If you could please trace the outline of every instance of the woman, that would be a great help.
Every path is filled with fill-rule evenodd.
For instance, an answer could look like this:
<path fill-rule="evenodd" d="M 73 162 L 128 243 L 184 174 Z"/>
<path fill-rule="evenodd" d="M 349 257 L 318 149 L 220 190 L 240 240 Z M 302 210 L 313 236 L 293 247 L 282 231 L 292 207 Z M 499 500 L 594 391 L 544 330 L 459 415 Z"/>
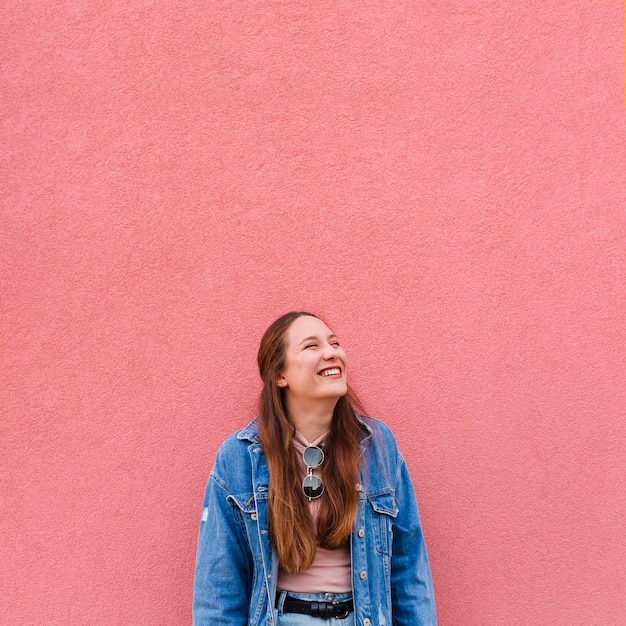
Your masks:
<path fill-rule="evenodd" d="M 358 405 L 347 384 L 347 358 L 331 330 L 318 318 L 306 312 L 290 312 L 275 321 L 263 335 L 257 359 L 263 384 L 257 418 L 222 444 L 210 476 L 204 500 L 196 564 L 193 606 L 194 625 L 323 626 L 411 626 L 436 624 L 432 579 L 412 485 L 406 466 L 389 429 L 380 422 L 355 412 Z"/>

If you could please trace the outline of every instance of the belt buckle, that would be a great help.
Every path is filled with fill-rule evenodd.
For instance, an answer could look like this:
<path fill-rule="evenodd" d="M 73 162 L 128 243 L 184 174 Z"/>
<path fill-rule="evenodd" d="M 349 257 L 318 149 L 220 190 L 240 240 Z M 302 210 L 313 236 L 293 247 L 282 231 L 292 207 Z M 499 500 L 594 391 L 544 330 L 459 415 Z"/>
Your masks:
<path fill-rule="evenodd" d="M 344 606 L 344 610 L 345 612 L 335 615 L 336 619 L 343 619 L 347 618 L 350 612 L 349 610 L 348 603 L 345 603 Z"/>

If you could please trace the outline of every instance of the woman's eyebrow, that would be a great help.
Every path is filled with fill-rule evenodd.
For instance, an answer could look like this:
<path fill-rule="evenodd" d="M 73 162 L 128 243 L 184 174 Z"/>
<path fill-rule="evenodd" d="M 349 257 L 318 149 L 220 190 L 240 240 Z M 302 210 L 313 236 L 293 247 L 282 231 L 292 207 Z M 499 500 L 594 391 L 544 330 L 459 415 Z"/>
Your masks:
<path fill-rule="evenodd" d="M 300 345 L 308 341 L 313 340 L 318 340 L 318 337 L 316 336 L 310 336 L 302 340 L 299 344 Z"/>
<path fill-rule="evenodd" d="M 312 340 L 319 341 L 319 338 L 316 336 L 309 336 L 301 341 L 298 345 L 302 345 L 304 343 Z M 331 334 L 328 336 L 328 340 L 334 339 L 338 339 L 337 338 L 335 334 Z"/>

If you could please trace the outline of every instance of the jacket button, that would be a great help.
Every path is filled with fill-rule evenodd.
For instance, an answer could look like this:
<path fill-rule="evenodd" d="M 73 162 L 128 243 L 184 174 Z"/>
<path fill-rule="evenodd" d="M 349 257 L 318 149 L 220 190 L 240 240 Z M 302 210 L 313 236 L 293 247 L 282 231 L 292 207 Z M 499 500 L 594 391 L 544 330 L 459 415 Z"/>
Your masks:
<path fill-rule="evenodd" d="M 367 577 L 367 573 L 364 569 L 362 572 L 361 570 L 359 577 L 360 575 L 361 580 L 363 580 Z"/>
<path fill-rule="evenodd" d="M 254 521 L 256 521 L 258 517 L 256 513 L 252 513 L 251 515 L 251 519 Z"/>
<path fill-rule="evenodd" d="M 369 618 L 365 618 L 363 621 L 363 625 L 366 626 L 370 626 L 371 622 Z"/>
<path fill-rule="evenodd" d="M 364 537 L 365 533 L 364 529 L 362 528 L 361 527 L 358 531 L 358 535 L 360 538 Z"/>

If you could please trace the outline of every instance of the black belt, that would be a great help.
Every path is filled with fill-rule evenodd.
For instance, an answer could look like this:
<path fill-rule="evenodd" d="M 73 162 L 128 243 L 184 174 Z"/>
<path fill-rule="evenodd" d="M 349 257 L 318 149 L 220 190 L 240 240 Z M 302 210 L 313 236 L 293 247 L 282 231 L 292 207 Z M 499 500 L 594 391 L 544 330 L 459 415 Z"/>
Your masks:
<path fill-rule="evenodd" d="M 335 618 L 342 619 L 346 618 L 354 609 L 354 604 L 352 599 L 343 602 L 307 601 L 286 596 L 283 606 L 283 613 L 295 613 L 308 615 L 325 619 Z M 276 601 L 277 607 L 279 601 L 280 595 L 278 595 Z"/>

